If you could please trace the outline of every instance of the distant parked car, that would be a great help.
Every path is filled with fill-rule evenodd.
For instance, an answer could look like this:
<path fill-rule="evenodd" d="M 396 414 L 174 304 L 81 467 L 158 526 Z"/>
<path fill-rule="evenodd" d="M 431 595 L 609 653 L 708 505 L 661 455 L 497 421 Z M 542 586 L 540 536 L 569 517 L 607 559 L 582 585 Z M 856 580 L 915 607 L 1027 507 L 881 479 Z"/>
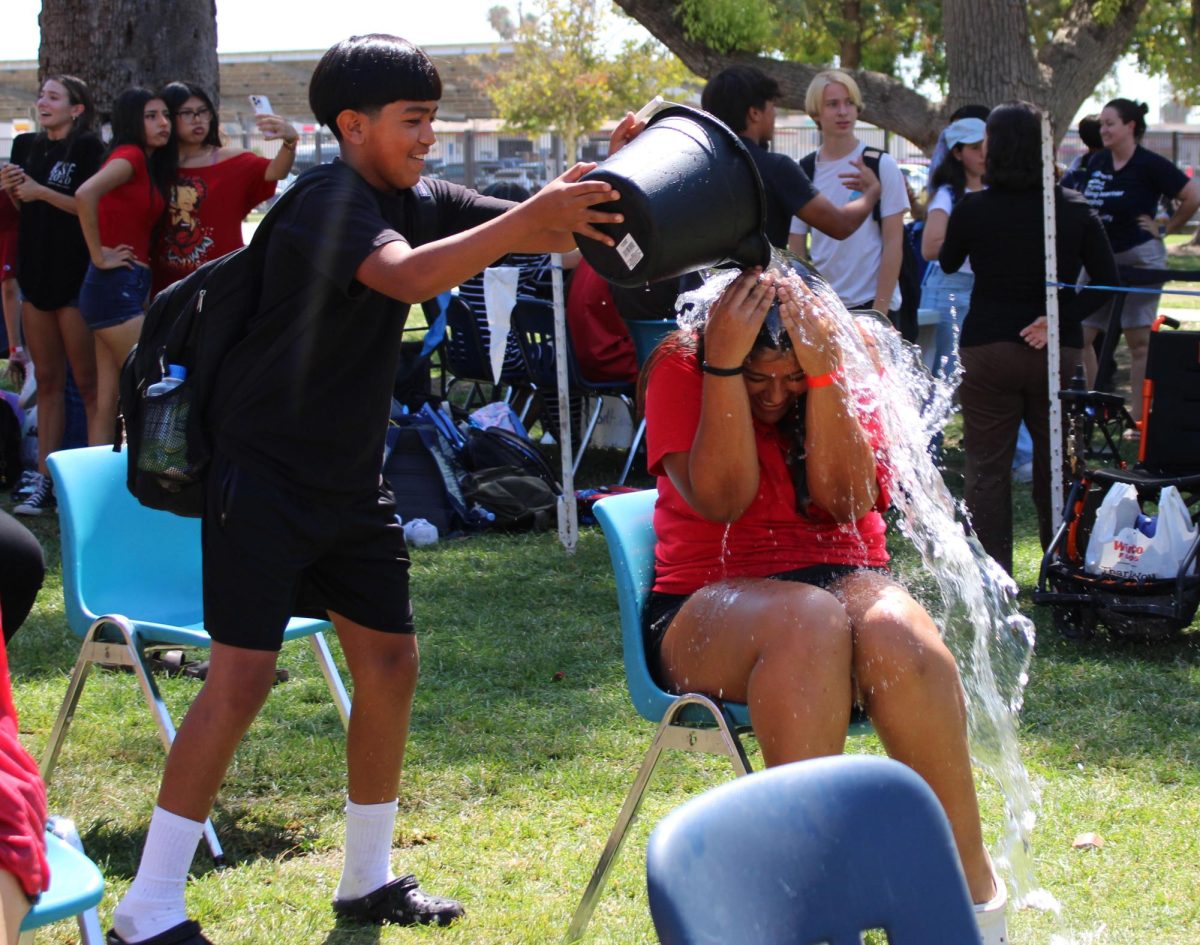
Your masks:
<path fill-rule="evenodd" d="M 526 168 L 503 168 L 494 172 L 491 176 L 491 182 L 508 182 L 517 184 L 523 187 L 532 194 L 543 186 L 544 182 L 536 179 Z"/>
<path fill-rule="evenodd" d="M 923 193 L 927 185 L 928 177 L 928 169 L 927 165 L 906 162 L 898 165 L 915 194 L 919 196 Z"/>

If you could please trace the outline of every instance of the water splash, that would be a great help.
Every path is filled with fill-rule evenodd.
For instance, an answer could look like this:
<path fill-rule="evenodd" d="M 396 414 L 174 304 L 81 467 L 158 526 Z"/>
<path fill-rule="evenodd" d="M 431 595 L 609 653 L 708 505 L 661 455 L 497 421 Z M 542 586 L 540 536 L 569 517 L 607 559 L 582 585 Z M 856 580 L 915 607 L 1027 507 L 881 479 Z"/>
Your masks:
<path fill-rule="evenodd" d="M 1017 610 L 1017 585 L 964 529 L 966 507 L 951 495 L 930 453 L 930 443 L 953 413 L 953 396 L 962 369 L 956 364 L 948 377 L 932 377 L 921 362 L 916 348 L 904 342 L 886 319 L 869 314 L 850 314 L 820 275 L 794 256 L 775 250 L 770 269 L 782 274 L 798 273 L 838 317 L 836 332 L 843 355 L 844 382 L 857 409 L 878 417 L 887 445 L 886 464 L 893 472 L 890 490 L 899 528 L 918 553 L 933 587 L 913 590 L 933 616 L 956 659 L 967 695 L 969 735 L 973 760 L 999 786 L 1004 798 L 1005 832 L 992 858 L 1008 880 L 1014 903 L 1058 910 L 1052 895 L 1036 886 L 1030 842 L 1041 796 L 1020 759 L 1016 729 L 1035 637 L 1033 623 Z M 697 328 L 737 271 L 713 271 L 700 288 L 680 296 L 676 313 L 681 327 Z"/>

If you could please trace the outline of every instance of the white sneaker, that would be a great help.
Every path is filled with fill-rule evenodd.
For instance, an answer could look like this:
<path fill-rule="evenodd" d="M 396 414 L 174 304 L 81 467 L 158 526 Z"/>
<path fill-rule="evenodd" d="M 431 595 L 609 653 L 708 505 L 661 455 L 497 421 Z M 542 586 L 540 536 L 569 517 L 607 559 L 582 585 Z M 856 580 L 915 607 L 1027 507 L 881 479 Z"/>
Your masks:
<path fill-rule="evenodd" d="M 987 902 L 974 905 L 975 916 L 978 926 L 982 945 L 1008 945 L 1009 941 L 1006 924 L 1007 906 L 1007 892 L 1004 883 L 993 866 L 992 870 L 995 892 L 992 899 Z"/>

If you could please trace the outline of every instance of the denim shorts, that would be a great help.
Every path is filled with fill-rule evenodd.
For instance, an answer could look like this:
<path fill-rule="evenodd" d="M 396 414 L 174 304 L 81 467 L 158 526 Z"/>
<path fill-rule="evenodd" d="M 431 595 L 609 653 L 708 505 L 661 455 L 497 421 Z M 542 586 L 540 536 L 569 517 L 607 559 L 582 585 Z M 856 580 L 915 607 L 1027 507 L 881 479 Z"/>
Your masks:
<path fill-rule="evenodd" d="M 90 263 L 79 294 L 80 310 L 87 325 L 94 330 L 113 326 L 145 314 L 151 283 L 151 272 L 149 268 L 137 265 L 109 270 L 100 270 Z"/>

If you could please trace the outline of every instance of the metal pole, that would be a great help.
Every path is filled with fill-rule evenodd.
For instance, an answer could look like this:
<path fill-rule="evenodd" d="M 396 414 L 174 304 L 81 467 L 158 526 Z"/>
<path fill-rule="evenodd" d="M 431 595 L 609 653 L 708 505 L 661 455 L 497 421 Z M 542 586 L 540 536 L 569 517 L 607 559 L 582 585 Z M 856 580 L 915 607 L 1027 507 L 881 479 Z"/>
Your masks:
<path fill-rule="evenodd" d="M 1062 434 L 1063 425 L 1062 404 L 1058 396 L 1061 387 L 1060 366 L 1060 331 L 1057 281 L 1054 147 L 1049 115 L 1042 114 L 1042 141 L 1044 229 L 1047 335 L 1047 366 L 1049 387 L 1051 503 L 1052 527 L 1057 530 L 1062 521 L 1064 497 L 1064 468 Z"/>
<path fill-rule="evenodd" d="M 557 506 L 558 532 L 561 543 L 568 554 L 573 554 L 576 548 L 578 532 L 577 509 L 574 497 L 573 470 L 573 453 L 570 397 L 569 392 L 566 349 L 568 343 L 562 271 L 562 255 L 556 253 L 551 255 L 555 342 L 556 382 L 558 401 L 558 425 L 561 450 L 561 473 L 562 493 Z"/>

